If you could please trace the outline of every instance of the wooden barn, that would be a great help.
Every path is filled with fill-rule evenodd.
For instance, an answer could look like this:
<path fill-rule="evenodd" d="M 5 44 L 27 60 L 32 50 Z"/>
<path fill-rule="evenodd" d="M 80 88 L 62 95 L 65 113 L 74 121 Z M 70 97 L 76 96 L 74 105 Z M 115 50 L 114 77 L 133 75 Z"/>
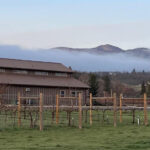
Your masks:
<path fill-rule="evenodd" d="M 75 97 L 79 94 L 77 93 L 82 93 L 82 103 L 85 104 L 86 102 L 86 97 L 88 93 L 89 86 L 74 78 L 73 77 L 73 72 L 71 68 L 67 68 L 67 67 L 60 63 L 43 62 L 39 61 L 20 60 L 0 58 L 0 81 L 1 87 L 0 89 L 1 99 L 3 99 L 3 102 L 7 104 L 15 104 L 17 100 L 17 95 L 19 91 L 21 93 L 20 94 L 24 96 L 33 97 L 39 95 L 39 93 L 43 93 L 44 105 L 50 105 L 55 104 L 56 94 L 59 94 L 60 97 L 67 97 L 65 96 Z M 32 101 L 31 99 L 30 102 Z"/>

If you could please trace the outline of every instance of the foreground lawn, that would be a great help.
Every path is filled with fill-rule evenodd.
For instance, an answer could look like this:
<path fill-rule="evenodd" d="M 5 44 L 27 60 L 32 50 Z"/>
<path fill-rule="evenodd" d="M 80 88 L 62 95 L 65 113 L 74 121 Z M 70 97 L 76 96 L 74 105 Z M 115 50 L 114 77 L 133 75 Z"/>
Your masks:
<path fill-rule="evenodd" d="M 132 125 L 126 126 L 128 125 L 122 125 L 124 126 L 119 126 L 115 128 L 112 126 L 102 126 L 98 127 L 98 126 L 87 127 L 80 130 L 78 128 L 72 127 L 56 127 L 54 126 L 42 132 L 36 129 L 17 129 L 1 130 L 0 133 L 0 150 L 8 150 L 6 149 L 13 150 L 109 150 L 107 149 L 114 150 L 146 150 L 150 149 L 150 127 Z"/>

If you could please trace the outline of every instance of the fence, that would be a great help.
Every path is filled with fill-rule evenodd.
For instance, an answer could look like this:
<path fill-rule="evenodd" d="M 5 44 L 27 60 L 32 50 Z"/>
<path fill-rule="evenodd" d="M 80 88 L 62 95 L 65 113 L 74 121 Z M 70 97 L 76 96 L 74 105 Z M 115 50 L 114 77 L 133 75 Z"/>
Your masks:
<path fill-rule="evenodd" d="M 132 123 L 135 123 L 135 111 L 139 110 L 143 110 L 144 122 L 145 125 L 148 125 L 148 108 L 149 110 L 148 104 L 150 104 L 150 99 L 148 99 L 146 93 L 145 93 L 143 98 L 124 98 L 122 94 L 120 96 L 120 123 L 124 122 L 123 121 L 122 116 L 122 111 L 124 110 L 128 110 L 129 108 L 132 112 L 132 119 L 133 117 L 132 121 L 133 119 Z"/>
<path fill-rule="evenodd" d="M 77 127 L 77 125 L 80 129 L 83 127 L 103 124 L 101 125 L 113 124 L 115 128 L 119 124 L 129 123 L 132 116 L 132 123 L 135 123 L 135 119 L 137 118 L 138 124 L 140 124 L 140 120 L 144 122 L 145 125 L 148 125 L 148 113 L 150 101 L 144 93 L 144 98 L 126 98 L 121 94 L 118 100 L 115 93 L 110 97 L 93 97 L 91 93 L 88 98 L 89 103 L 87 105 L 83 105 L 82 100 L 82 95 L 80 94 L 76 97 L 61 97 L 57 94 L 55 100 L 51 101 L 50 95 L 44 95 L 41 93 L 38 95 L 26 96 L 18 94 L 17 96 L 13 95 L 8 96 L 13 99 L 11 104 L 7 104 L 5 101 L 5 97 L 8 95 L 1 95 L 0 116 L 0 127 L 1 129 L 5 128 L 16 127 L 22 128 L 27 127 L 34 128 L 38 128 L 42 131 L 44 129 L 48 128 L 53 125 L 62 126 L 66 125 L 71 126 Z M 44 96 L 47 97 L 47 104 L 43 100 Z M 137 111 L 140 111 L 140 117 L 135 117 L 137 116 Z M 48 97 L 50 98 L 50 102 L 48 102 Z M 140 119 L 141 115 L 144 118 Z M 118 115 L 120 120 L 118 122 Z"/>

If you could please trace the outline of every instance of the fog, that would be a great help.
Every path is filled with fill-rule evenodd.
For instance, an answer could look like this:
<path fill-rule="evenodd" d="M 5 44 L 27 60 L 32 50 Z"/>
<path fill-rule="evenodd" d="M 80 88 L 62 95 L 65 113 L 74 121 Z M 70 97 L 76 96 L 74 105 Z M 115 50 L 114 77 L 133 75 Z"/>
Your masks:
<path fill-rule="evenodd" d="M 127 71 L 132 71 L 134 67 L 137 71 L 150 71 L 150 60 L 146 59 L 139 58 L 132 56 L 131 56 L 124 54 L 101 55 L 89 54 L 91 53 L 83 52 L 73 52 L 58 50 L 39 50 L 35 51 L 22 49 L 16 46 L 0 46 L 0 57 L 3 58 L 12 58 L 30 60 L 46 61 L 53 62 L 58 62 L 62 63 L 67 66 L 71 66 L 73 70 L 94 72 L 95 71 L 122 71 L 120 72 Z"/>

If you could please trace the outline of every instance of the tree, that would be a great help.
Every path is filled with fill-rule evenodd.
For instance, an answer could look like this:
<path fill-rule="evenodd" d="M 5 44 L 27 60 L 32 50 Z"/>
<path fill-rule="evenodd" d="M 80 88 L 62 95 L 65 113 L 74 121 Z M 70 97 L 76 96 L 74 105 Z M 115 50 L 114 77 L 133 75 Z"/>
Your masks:
<path fill-rule="evenodd" d="M 90 90 L 89 89 L 90 93 L 92 93 L 93 96 L 97 96 L 99 87 L 97 77 L 95 74 L 90 74 L 89 78 L 89 82 Z"/>
<path fill-rule="evenodd" d="M 146 92 L 146 88 L 144 80 L 143 83 L 141 85 L 141 95 L 142 95 Z"/>
<path fill-rule="evenodd" d="M 145 71 L 143 69 L 142 73 L 145 74 Z"/>
<path fill-rule="evenodd" d="M 146 92 L 148 97 L 150 97 L 150 84 L 147 84 L 147 88 Z"/>
<path fill-rule="evenodd" d="M 111 87 L 110 89 L 111 85 L 111 81 L 108 75 L 107 75 L 103 77 L 104 85 L 104 91 L 108 92 L 109 94 L 111 89 Z"/>
<path fill-rule="evenodd" d="M 134 68 L 131 73 L 134 74 L 136 74 L 136 72 L 135 68 Z"/>

